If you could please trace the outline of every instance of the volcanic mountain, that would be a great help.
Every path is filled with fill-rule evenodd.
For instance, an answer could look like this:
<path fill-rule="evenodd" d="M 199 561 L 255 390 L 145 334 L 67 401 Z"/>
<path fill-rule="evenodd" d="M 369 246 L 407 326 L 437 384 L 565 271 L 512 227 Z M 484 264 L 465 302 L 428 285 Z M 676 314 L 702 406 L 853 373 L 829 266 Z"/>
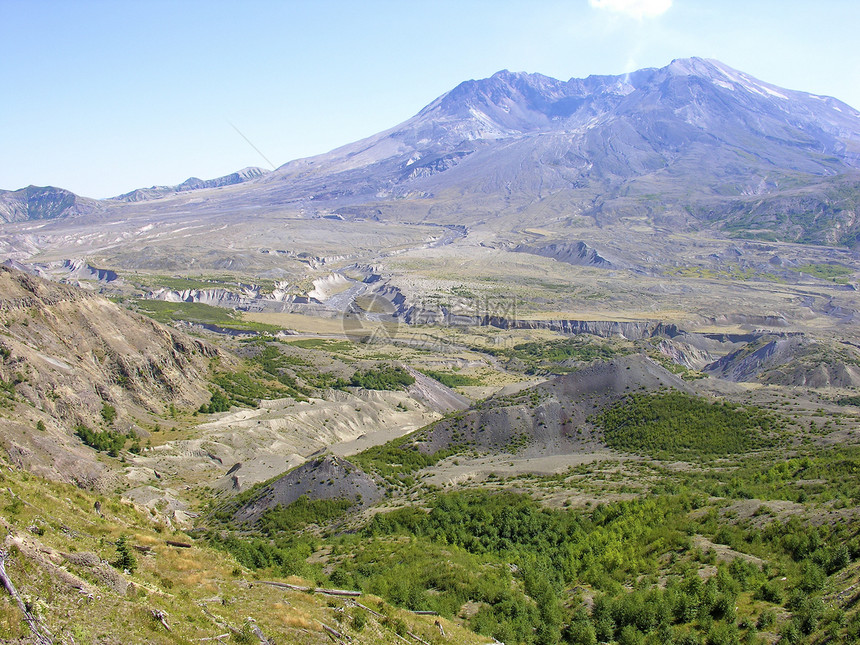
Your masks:
<path fill-rule="evenodd" d="M 110 219 L 142 213 L 289 212 L 310 216 L 467 224 L 490 223 L 512 215 L 531 224 L 583 217 L 599 227 L 635 214 L 679 228 L 715 227 L 724 231 L 794 241 L 854 246 L 860 231 L 857 209 L 860 181 L 860 112 L 833 98 L 780 88 L 710 59 L 677 59 L 665 67 L 615 76 L 599 76 L 561 81 L 538 74 L 499 72 L 487 79 L 465 81 L 396 127 L 319 156 L 289 162 L 270 174 L 240 173 L 229 182 L 190 180 L 181 186 L 134 191 L 111 202 L 102 202 Z M 79 208 L 40 209 L 44 216 L 82 215 Z M 144 205 L 121 201 L 149 199 Z"/>
<path fill-rule="evenodd" d="M 500 72 L 485 80 L 465 82 L 424 108 L 418 115 L 393 129 L 318 157 L 286 164 L 264 180 L 271 191 L 350 212 L 343 204 L 388 203 L 397 199 L 425 200 L 434 206 L 434 217 L 444 217 L 439 201 L 451 204 L 449 221 L 462 221 L 463 211 L 480 200 L 475 217 L 550 203 L 555 214 L 565 211 L 594 218 L 599 225 L 634 211 L 681 221 L 718 220 L 725 227 L 781 227 L 786 239 L 802 241 L 850 242 L 854 231 L 860 159 L 860 113 L 835 99 L 775 87 L 713 60 L 688 59 L 622 76 L 596 76 L 564 82 L 536 74 Z"/>

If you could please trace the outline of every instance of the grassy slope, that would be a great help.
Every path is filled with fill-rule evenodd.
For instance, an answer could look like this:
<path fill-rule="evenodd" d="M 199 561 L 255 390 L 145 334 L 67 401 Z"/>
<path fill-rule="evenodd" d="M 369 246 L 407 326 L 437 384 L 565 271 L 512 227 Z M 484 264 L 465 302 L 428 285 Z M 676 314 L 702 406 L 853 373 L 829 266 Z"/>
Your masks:
<path fill-rule="evenodd" d="M 372 644 L 402 642 L 396 631 L 410 631 L 433 643 L 440 635 L 432 619 L 394 609 L 372 597 L 362 597 L 358 601 L 384 615 L 384 619 L 357 608 L 348 599 L 290 591 L 256 583 L 258 579 L 279 580 L 268 571 L 249 572 L 224 552 L 196 545 L 188 549 L 167 545 L 166 540 L 191 541 L 186 535 L 172 531 L 131 505 L 44 480 L 13 469 L 4 463 L 0 472 L 2 521 L 10 554 L 5 568 L 31 610 L 56 637 L 73 637 L 75 643 L 186 643 L 227 633 L 226 623 L 243 633 L 232 637 L 234 642 L 249 642 L 245 619 L 252 616 L 267 637 L 282 643 L 330 643 L 322 623 L 352 638 L 351 642 Z M 0 601 L 0 642 L 29 642 L 29 631 L 12 599 L 4 593 Z M 146 553 L 132 549 L 137 565 L 133 573 L 124 573 L 104 563 L 117 560 L 116 541 L 122 536 L 127 536 L 129 544 L 148 548 Z M 482 643 L 486 641 L 443 619 L 445 631 L 458 643 Z M 62 553 L 74 559 L 89 553 L 98 566 L 84 566 L 70 562 Z M 153 616 L 152 611 L 164 611 L 170 632 Z M 100 501 L 103 518 L 94 512 L 94 502 Z M 302 584 L 301 579 L 280 580 Z"/>

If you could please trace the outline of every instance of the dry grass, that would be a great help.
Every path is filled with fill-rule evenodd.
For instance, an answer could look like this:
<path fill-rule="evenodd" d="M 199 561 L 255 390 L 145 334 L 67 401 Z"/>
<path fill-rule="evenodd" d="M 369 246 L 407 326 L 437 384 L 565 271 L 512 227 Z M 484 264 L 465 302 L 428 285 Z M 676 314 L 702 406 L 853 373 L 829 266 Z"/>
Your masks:
<path fill-rule="evenodd" d="M 39 613 L 52 633 L 69 635 L 78 643 L 132 644 L 136 643 L 159 644 L 197 641 L 224 633 L 224 622 L 238 628 L 251 615 L 268 638 L 287 643 L 319 645 L 330 642 L 320 624 L 335 625 L 357 645 L 374 645 L 401 642 L 391 629 L 383 626 L 354 631 L 349 620 L 338 624 L 335 619 L 352 611 L 349 600 L 286 590 L 245 581 L 237 562 L 224 553 L 199 544 L 187 550 L 165 545 L 165 539 L 190 540 L 186 535 L 155 532 L 149 513 L 142 513 L 132 506 L 101 498 L 105 518 L 95 518 L 90 509 L 98 497 L 66 485 L 48 482 L 0 464 L 0 506 L 5 507 L 4 515 L 10 534 L 24 536 L 41 552 L 93 552 L 103 561 L 115 558 L 114 540 L 121 535 L 131 535 L 131 543 L 155 547 L 149 554 L 136 553 L 138 568 L 133 574 L 115 573 L 134 585 L 123 597 L 80 565 L 66 564 L 67 569 L 98 587 L 98 601 L 87 602 L 76 590 L 57 583 L 49 569 L 15 549 L 7 561 L 7 570 L 14 583 L 35 602 Z M 0 600 L 0 642 L 13 642 L 29 634 L 18 610 L 5 594 Z M 414 633 L 432 633 L 432 620 L 383 606 L 380 611 L 398 615 Z M 489 642 L 454 625 L 445 627 L 453 642 L 474 645 Z M 172 631 L 168 632 L 152 617 L 151 610 L 164 611 Z M 35 536 L 25 528 L 40 520 L 45 529 L 41 536 Z M 290 578 L 294 584 L 308 584 L 302 579 Z M 17 497 L 28 502 L 12 504 Z M 201 607 L 219 618 L 215 621 Z"/>

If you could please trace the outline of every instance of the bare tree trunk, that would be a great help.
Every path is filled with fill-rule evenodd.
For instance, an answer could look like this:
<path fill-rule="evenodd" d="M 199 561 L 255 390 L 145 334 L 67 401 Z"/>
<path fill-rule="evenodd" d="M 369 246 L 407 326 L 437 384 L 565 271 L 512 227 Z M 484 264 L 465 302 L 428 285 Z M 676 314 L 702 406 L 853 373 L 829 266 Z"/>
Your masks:
<path fill-rule="evenodd" d="M 324 628 L 324 630 L 342 642 L 347 640 L 347 637 L 324 623 L 318 621 L 320 625 Z"/>
<path fill-rule="evenodd" d="M 161 610 L 156 609 L 152 609 L 150 612 L 154 619 L 159 621 L 165 628 L 169 633 L 171 630 L 166 620 L 167 614 Z"/>
<path fill-rule="evenodd" d="M 271 645 L 270 641 L 266 638 L 254 619 L 249 617 L 245 621 L 249 624 L 252 631 L 259 640 L 261 644 L 266 645 Z"/>
<path fill-rule="evenodd" d="M 38 619 L 29 612 L 10 578 L 9 578 L 5 568 L 5 562 L 9 554 L 7 550 L 3 549 L 0 552 L 0 581 L 8 593 L 16 600 L 17 604 L 36 639 L 40 645 L 52 645 L 53 643 L 45 628 L 45 634 L 42 633 L 43 629 L 39 624 Z"/>
<path fill-rule="evenodd" d="M 218 625 L 227 629 L 235 635 L 241 635 L 243 631 L 231 625 L 224 619 L 210 612 L 203 603 L 198 603 L 204 613 Z M 253 618 L 249 617 L 245 619 L 251 630 L 258 639 L 262 645 L 271 645 L 271 641 L 267 639 Z"/>
<path fill-rule="evenodd" d="M 335 596 L 358 597 L 363 593 L 359 591 L 323 588 L 307 587 L 272 581 L 261 581 L 258 583 L 303 592 L 309 592 Z"/>
<path fill-rule="evenodd" d="M 351 601 L 355 606 L 364 610 L 379 618 L 385 618 L 384 615 L 356 601 Z"/>

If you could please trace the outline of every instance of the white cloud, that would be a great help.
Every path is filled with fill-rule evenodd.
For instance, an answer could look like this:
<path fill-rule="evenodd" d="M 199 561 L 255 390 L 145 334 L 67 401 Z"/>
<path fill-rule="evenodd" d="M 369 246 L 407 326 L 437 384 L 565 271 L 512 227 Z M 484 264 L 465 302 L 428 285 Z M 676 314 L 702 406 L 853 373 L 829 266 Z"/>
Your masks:
<path fill-rule="evenodd" d="M 666 12 L 672 6 L 672 0 L 589 0 L 590 6 L 597 9 L 601 9 L 616 13 L 623 14 L 636 19 L 650 18 L 658 16 Z"/>

